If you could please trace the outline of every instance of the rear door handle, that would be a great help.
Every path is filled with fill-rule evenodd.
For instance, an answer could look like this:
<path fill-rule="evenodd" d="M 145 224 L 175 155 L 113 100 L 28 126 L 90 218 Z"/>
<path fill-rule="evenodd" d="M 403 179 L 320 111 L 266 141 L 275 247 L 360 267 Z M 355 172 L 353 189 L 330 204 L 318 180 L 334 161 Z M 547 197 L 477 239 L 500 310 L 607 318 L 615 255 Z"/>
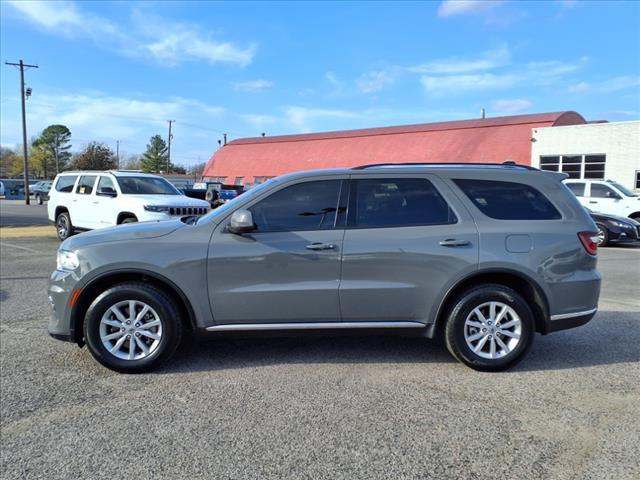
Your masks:
<path fill-rule="evenodd" d="M 442 246 L 449 247 L 458 247 L 467 246 L 471 244 L 471 242 L 464 240 L 448 239 L 446 239 L 438 243 Z"/>
<path fill-rule="evenodd" d="M 306 245 L 306 249 L 313 250 L 326 250 L 335 249 L 337 245 L 325 243 L 316 242 Z"/>

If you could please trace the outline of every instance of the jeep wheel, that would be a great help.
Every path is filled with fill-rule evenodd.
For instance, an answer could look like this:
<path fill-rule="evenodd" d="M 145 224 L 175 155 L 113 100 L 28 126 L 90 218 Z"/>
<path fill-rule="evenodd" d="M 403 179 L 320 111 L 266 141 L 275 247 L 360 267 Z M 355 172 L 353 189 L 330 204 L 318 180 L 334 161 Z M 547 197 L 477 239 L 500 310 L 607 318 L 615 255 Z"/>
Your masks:
<path fill-rule="evenodd" d="M 447 348 L 454 357 L 471 368 L 483 371 L 499 371 L 507 369 L 520 361 L 532 345 L 535 332 L 533 315 L 526 301 L 516 291 L 501 285 L 490 284 L 468 290 L 458 297 L 448 315 L 445 327 L 445 340 Z"/>
<path fill-rule="evenodd" d="M 41 195 L 40 194 L 36 194 L 35 197 L 36 202 L 37 200 L 38 205 L 43 205 L 43 199 Z"/>
<path fill-rule="evenodd" d="M 122 220 L 121 224 L 135 223 L 138 221 L 136 217 L 128 217 L 123 220 Z"/>
<path fill-rule="evenodd" d="M 85 319 L 84 333 L 88 348 L 94 358 L 109 369 L 126 373 L 136 373 L 151 370 L 172 356 L 180 342 L 182 335 L 182 325 L 177 306 L 164 292 L 152 286 L 141 283 L 124 283 L 110 288 L 97 297 L 90 306 Z"/>
<path fill-rule="evenodd" d="M 74 233 L 73 226 L 68 212 L 62 212 L 56 217 L 56 221 L 55 223 L 57 236 L 60 241 L 64 241 Z"/>

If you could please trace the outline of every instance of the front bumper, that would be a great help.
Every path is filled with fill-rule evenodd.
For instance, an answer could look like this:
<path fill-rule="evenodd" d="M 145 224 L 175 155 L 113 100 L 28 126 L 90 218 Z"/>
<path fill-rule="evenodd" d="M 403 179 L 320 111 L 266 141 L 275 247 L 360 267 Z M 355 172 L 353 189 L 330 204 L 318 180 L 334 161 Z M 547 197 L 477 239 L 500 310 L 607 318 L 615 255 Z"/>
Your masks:
<path fill-rule="evenodd" d="M 71 320 L 71 309 L 70 300 L 77 283 L 76 275 L 72 272 L 56 270 L 51 274 L 49 282 L 48 297 L 50 308 L 50 317 L 48 325 L 48 331 L 51 336 L 59 340 L 70 341 L 75 341 L 74 330 Z"/>

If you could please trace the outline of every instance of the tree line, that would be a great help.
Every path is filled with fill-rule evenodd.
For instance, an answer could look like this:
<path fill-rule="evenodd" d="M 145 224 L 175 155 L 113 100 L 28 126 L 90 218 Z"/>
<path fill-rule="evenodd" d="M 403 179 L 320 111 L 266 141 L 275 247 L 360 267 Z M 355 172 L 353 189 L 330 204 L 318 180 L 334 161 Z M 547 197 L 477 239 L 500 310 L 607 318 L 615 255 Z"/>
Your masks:
<path fill-rule="evenodd" d="M 67 170 L 113 170 L 117 169 L 138 170 L 149 173 L 171 173 L 201 175 L 206 163 L 200 163 L 188 169 L 182 166 L 176 165 L 169 161 L 167 144 L 160 135 L 154 135 L 150 139 L 145 152 L 141 155 L 128 155 L 124 158 L 118 159 L 112 149 L 104 143 L 96 141 L 89 142 L 77 153 L 71 153 L 71 132 L 65 125 L 50 125 L 30 142 L 28 154 L 30 174 L 37 178 L 49 179 L 54 177 L 57 173 Z M 0 177 L 17 177 L 23 173 L 23 161 L 22 148 L 11 149 L 0 147 Z"/>

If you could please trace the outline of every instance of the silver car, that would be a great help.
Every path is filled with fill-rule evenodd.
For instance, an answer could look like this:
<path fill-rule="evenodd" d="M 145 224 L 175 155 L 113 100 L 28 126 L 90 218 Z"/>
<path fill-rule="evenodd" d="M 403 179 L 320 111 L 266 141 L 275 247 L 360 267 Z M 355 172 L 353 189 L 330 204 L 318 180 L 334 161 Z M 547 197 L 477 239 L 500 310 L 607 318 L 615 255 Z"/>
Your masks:
<path fill-rule="evenodd" d="M 67 239 L 60 245 L 57 268 L 50 278 L 49 293 L 52 314 L 48 330 L 53 337 L 87 346 L 94 358 L 107 367 L 124 373 L 148 370 L 173 356 L 185 329 L 201 335 L 227 331 L 319 330 L 370 329 L 410 332 L 429 338 L 442 335 L 452 356 L 474 369 L 496 371 L 511 367 L 526 354 L 535 336 L 588 323 L 596 312 L 601 279 L 597 269 L 597 230 L 592 220 L 562 181 L 566 175 L 513 165 L 393 164 L 289 174 L 263 183 L 203 217 L 139 223 L 85 233 Z"/>

